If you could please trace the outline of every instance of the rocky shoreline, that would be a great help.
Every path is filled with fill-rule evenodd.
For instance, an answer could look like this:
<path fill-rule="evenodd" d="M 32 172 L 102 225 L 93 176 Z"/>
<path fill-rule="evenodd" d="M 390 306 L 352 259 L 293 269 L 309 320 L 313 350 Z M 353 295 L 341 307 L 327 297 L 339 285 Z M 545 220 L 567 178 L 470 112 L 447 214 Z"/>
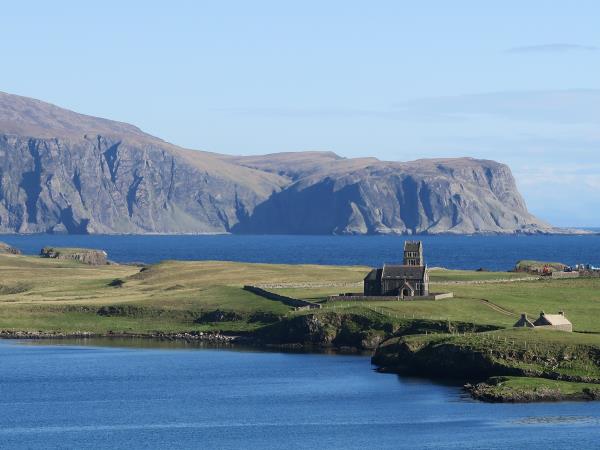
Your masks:
<path fill-rule="evenodd" d="M 227 335 L 216 332 L 215 333 L 203 332 L 181 332 L 167 333 L 163 332 L 141 333 L 121 333 L 117 332 L 97 333 L 82 331 L 68 332 L 46 331 L 0 330 L 0 339 L 25 339 L 32 340 L 55 339 L 77 339 L 100 338 L 123 338 L 176 341 L 216 343 L 222 344 L 245 343 L 249 341 L 247 337 L 234 335 Z"/>
<path fill-rule="evenodd" d="M 255 335 L 229 335 L 216 332 L 185 332 L 167 333 L 163 332 L 143 333 L 125 333 L 119 332 L 97 333 L 81 331 L 72 332 L 0 330 L 0 340 L 48 340 L 67 340 L 110 339 L 139 340 L 161 342 L 168 342 L 186 344 L 204 344 L 221 347 L 250 347 L 267 351 L 304 352 L 320 352 L 347 354 L 363 354 L 367 351 L 372 351 L 360 347 L 343 345 L 339 346 L 310 342 L 285 343 L 281 342 L 271 342 Z"/>
<path fill-rule="evenodd" d="M 117 332 L 97 333 L 86 331 L 63 332 L 59 331 L 30 331 L 1 329 L 0 339 L 13 340 L 110 339 L 139 339 L 162 342 L 207 344 L 221 346 L 249 346 L 266 349 L 274 349 L 294 351 L 331 351 L 345 353 L 357 353 L 365 351 L 365 348 L 321 342 L 276 342 L 259 335 L 230 335 L 217 332 L 163 332 L 135 333 Z M 600 400 L 600 385 L 592 383 L 583 385 L 572 391 L 566 390 L 557 385 L 546 385 L 542 383 L 570 383 L 565 381 L 551 380 L 543 380 L 541 385 L 521 386 L 511 385 L 511 376 L 488 377 L 484 382 L 463 384 L 466 377 L 452 377 L 457 386 L 463 385 L 463 389 L 475 400 L 491 403 L 519 403 Z M 376 370 L 382 373 L 393 373 L 432 378 L 433 373 L 429 371 L 407 366 L 397 365 L 398 359 L 394 357 L 396 364 L 384 364 L 379 346 L 372 359 L 372 363 L 379 366 Z M 520 379 L 525 374 L 519 374 Z"/>
<path fill-rule="evenodd" d="M 499 389 L 497 383 L 488 381 L 472 385 L 468 383 L 464 386 L 464 390 L 470 394 L 474 399 L 490 403 L 523 403 L 546 402 L 575 401 L 589 401 L 600 400 L 600 388 L 592 385 L 584 388 L 577 392 L 573 392 L 567 393 L 558 388 L 546 387 L 541 387 L 534 389 Z"/>

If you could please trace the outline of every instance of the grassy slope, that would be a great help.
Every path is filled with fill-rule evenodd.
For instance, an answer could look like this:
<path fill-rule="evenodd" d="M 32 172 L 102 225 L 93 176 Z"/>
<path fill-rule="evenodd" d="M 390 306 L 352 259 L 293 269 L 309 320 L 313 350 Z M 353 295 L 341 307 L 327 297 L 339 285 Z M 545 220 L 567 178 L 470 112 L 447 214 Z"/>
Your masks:
<path fill-rule="evenodd" d="M 244 315 L 261 312 L 282 316 L 290 312 L 290 308 L 278 302 L 271 301 L 242 290 L 244 284 L 276 283 L 298 283 L 308 279 L 325 282 L 348 281 L 353 282 L 362 278 L 365 269 L 355 267 L 343 268 L 308 265 L 300 266 L 232 263 L 228 262 L 184 262 L 166 261 L 140 273 L 139 267 L 121 265 L 91 266 L 75 262 L 24 256 L 0 255 L 0 328 L 9 329 L 74 331 L 81 330 L 98 332 L 115 331 L 138 331 L 211 330 L 217 328 L 227 331 L 251 330 L 260 324 L 243 322 L 229 322 L 217 325 L 193 323 L 202 312 L 219 309 L 237 312 Z M 97 309 L 107 305 L 135 306 L 142 309 L 137 315 L 104 317 L 96 314 Z M 121 288 L 110 287 L 109 282 L 118 278 L 125 282 Z"/>
<path fill-rule="evenodd" d="M 597 319 L 600 313 L 600 279 L 596 278 L 590 279 L 581 278 L 577 279 L 553 280 L 543 280 L 527 282 L 518 282 L 502 284 L 470 285 L 454 285 L 449 287 L 455 294 L 459 298 L 475 300 L 480 299 L 485 299 L 514 313 L 515 322 L 518 314 L 525 312 L 535 319 L 543 309 L 546 313 L 556 313 L 561 310 L 566 312 L 576 331 L 600 332 L 600 324 Z"/>
<path fill-rule="evenodd" d="M 297 286 L 272 290 L 288 295 L 322 301 L 329 295 L 360 289 L 360 283 L 368 268 L 307 265 L 280 265 L 221 262 L 187 262 L 167 261 L 153 266 L 140 273 L 139 267 L 120 265 L 96 266 L 26 256 L 0 255 L 0 328 L 33 329 L 86 330 L 91 331 L 205 329 L 221 328 L 225 331 L 243 329 L 245 325 L 226 322 L 217 325 L 193 323 L 193 318 L 204 311 L 227 310 L 246 315 L 256 312 L 264 312 L 280 316 L 292 313 L 292 309 L 278 302 L 268 300 L 242 290 L 244 284 Z M 594 319 L 600 311 L 600 279 L 582 279 L 473 284 L 468 281 L 521 278 L 522 274 L 507 273 L 434 270 L 432 274 L 432 291 L 454 291 L 456 298 L 442 301 L 386 302 L 370 302 L 363 311 L 376 311 L 391 320 L 408 319 L 448 320 L 506 327 L 512 326 L 522 311 L 534 316 L 542 309 L 551 312 L 565 310 L 574 323 L 576 330 L 600 332 L 600 324 Z M 101 317 L 94 313 L 98 307 L 117 304 L 144 307 L 148 312 L 135 317 Z M 346 308 L 355 308 L 357 304 L 324 302 L 324 311 L 342 311 Z M 125 280 L 123 287 L 118 288 L 107 286 L 114 279 Z M 249 330 L 257 325 L 247 324 Z M 306 283 L 309 287 L 297 287 Z"/>

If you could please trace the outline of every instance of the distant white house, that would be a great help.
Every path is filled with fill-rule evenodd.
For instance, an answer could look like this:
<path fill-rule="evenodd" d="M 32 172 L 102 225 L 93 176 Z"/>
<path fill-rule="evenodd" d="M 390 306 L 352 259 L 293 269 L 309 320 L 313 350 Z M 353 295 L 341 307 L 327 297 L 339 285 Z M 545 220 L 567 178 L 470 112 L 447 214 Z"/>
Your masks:
<path fill-rule="evenodd" d="M 538 319 L 533 322 L 527 318 L 527 314 L 522 314 L 521 317 L 514 326 L 516 327 L 543 328 L 572 332 L 573 328 L 572 324 L 566 317 L 562 311 L 557 314 L 546 314 L 542 311 Z"/>

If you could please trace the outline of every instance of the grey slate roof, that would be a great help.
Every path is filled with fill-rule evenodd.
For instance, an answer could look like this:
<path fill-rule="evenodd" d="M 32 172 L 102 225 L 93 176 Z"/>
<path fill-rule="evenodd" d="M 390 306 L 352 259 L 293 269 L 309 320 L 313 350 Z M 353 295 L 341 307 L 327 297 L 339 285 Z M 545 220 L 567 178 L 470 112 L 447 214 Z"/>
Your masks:
<path fill-rule="evenodd" d="M 416 266 L 394 265 L 385 264 L 383 268 L 382 275 L 382 279 L 423 279 L 425 274 L 426 266 Z"/>
<path fill-rule="evenodd" d="M 527 327 L 532 328 L 535 326 L 533 322 L 527 317 L 527 314 L 522 314 L 519 320 L 515 323 L 514 327 Z"/>

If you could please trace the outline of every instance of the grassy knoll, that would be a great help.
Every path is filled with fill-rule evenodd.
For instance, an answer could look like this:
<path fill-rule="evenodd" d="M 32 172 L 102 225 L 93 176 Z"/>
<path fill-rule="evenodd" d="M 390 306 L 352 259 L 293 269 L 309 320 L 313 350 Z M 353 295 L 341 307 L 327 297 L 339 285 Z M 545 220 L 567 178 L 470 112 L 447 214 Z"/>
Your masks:
<path fill-rule="evenodd" d="M 373 358 L 374 363 L 389 370 L 438 377 L 442 374 L 446 377 L 479 382 L 470 389 L 474 397 L 489 401 L 533 401 L 571 399 L 591 399 L 600 398 L 600 337 L 594 334 L 570 333 L 539 329 L 514 329 L 510 328 L 476 333 L 426 334 L 394 337 L 384 342 L 377 350 Z"/>
<path fill-rule="evenodd" d="M 485 382 L 469 388 L 474 398 L 490 402 L 521 402 L 544 401 L 581 400 L 600 400 L 600 385 L 593 385 L 589 383 L 568 382 L 532 377 L 493 377 Z"/>
<path fill-rule="evenodd" d="M 565 264 L 557 262 L 549 262 L 530 260 L 522 260 L 518 261 L 515 267 L 517 271 L 524 272 L 530 272 L 541 273 L 544 267 L 547 266 L 553 270 L 562 271 L 566 267 Z"/>
<path fill-rule="evenodd" d="M 471 364 L 469 368 L 457 366 L 453 368 L 457 376 L 472 370 L 479 371 L 485 374 L 488 369 L 495 373 L 510 375 L 515 374 L 572 380 L 587 379 L 600 382 L 600 366 L 595 364 L 600 361 L 600 340 L 597 335 L 589 334 L 559 332 L 551 330 L 518 328 L 510 328 L 480 333 L 420 335 L 407 336 L 391 339 L 387 345 L 399 346 L 416 354 L 423 352 L 423 356 L 441 357 L 448 352 L 464 353 L 482 359 L 476 364 Z"/>

